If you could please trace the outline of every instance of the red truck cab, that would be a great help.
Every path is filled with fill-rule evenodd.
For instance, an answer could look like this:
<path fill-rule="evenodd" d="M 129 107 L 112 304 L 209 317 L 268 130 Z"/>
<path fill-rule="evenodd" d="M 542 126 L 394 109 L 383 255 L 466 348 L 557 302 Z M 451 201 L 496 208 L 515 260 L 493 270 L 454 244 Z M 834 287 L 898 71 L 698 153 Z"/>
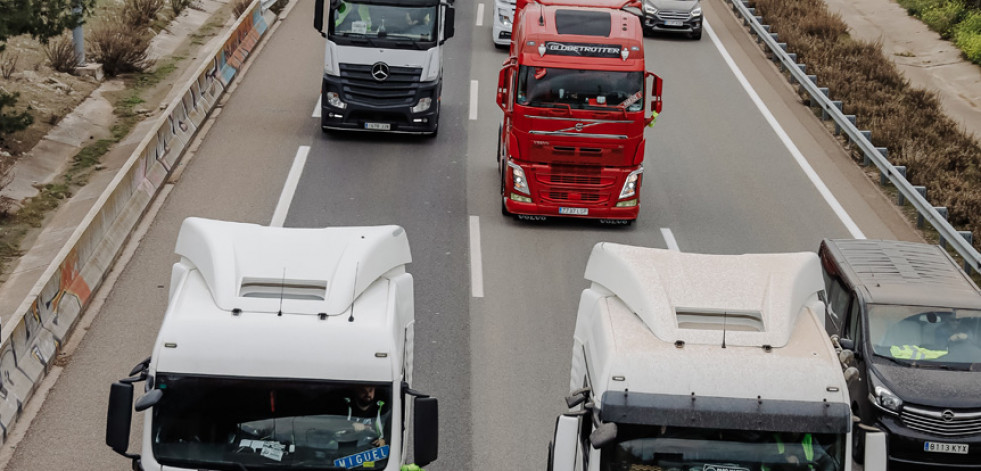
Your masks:
<path fill-rule="evenodd" d="M 638 15 L 622 8 L 632 3 L 624 0 L 518 0 L 512 35 L 511 52 L 499 75 L 497 102 L 505 114 L 499 132 L 498 159 L 501 182 L 502 213 L 532 219 L 556 216 L 594 219 L 619 223 L 630 223 L 638 216 L 645 144 L 644 129 L 661 110 L 661 79 L 645 69 L 642 26 Z"/>

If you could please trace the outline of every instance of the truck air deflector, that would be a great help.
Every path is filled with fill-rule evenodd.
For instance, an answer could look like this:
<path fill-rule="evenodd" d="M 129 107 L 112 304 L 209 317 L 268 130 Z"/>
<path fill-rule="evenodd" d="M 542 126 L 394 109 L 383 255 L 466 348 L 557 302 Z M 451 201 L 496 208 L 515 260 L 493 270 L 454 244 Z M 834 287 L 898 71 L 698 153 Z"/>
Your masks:
<path fill-rule="evenodd" d="M 556 30 L 558 34 L 566 34 L 609 37 L 611 29 L 611 17 L 609 12 L 602 11 L 572 10 L 560 9 L 555 11 Z"/>
<path fill-rule="evenodd" d="M 843 434 L 849 432 L 851 423 L 851 412 L 847 403 L 840 403 L 703 396 L 693 396 L 615 391 L 607 391 L 602 396 L 601 421 L 608 422 L 642 425 L 692 427 L 715 429 Z"/>

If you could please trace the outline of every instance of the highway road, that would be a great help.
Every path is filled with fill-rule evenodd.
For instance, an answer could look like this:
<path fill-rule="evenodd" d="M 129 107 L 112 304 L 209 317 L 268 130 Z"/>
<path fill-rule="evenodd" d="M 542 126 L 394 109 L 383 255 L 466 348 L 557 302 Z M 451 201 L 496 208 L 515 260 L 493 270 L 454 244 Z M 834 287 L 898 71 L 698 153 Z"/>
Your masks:
<path fill-rule="evenodd" d="M 174 243 L 182 219 L 193 216 L 295 227 L 390 224 L 405 226 L 411 244 L 416 292 L 416 388 L 440 398 L 440 459 L 427 470 L 473 469 L 481 465 L 519 469 L 542 469 L 556 416 L 564 410 L 562 398 L 568 391 L 572 333 L 588 250 L 599 240 L 709 253 L 729 253 L 815 250 L 823 237 L 916 238 L 887 201 L 883 200 L 760 52 L 720 0 L 707 0 L 704 6 L 710 29 L 701 41 L 656 36 L 646 41 L 648 68 L 664 78 L 665 109 L 648 135 L 641 215 L 632 227 L 610 227 L 573 221 L 521 222 L 500 216 L 494 152 L 501 113 L 494 103 L 497 72 L 507 53 L 493 47 L 490 39 L 491 1 L 457 1 L 457 36 L 448 41 L 440 132 L 435 139 L 367 134 L 322 134 L 316 112 L 324 44 L 312 27 L 312 2 L 300 2 L 263 45 L 198 148 L 145 227 L 111 288 L 98 295 L 105 300 L 86 316 L 91 321 L 5 469 L 12 471 L 48 469 L 128 469 L 129 462 L 103 444 L 108 387 L 149 354 L 165 308 Z M 139 423 L 134 424 L 131 451 L 138 451 Z"/>

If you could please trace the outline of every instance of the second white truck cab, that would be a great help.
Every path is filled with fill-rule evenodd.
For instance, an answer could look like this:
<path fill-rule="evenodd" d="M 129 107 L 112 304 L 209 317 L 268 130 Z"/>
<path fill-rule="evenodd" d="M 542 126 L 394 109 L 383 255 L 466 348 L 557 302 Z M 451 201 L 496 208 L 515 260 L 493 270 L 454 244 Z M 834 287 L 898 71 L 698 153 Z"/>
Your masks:
<path fill-rule="evenodd" d="M 400 226 L 338 227 L 309 229 L 269 227 L 188 217 L 181 227 L 175 251 L 181 259 L 173 265 L 168 308 L 150 357 L 136 366 L 127 378 L 112 385 L 107 426 L 107 445 L 133 460 L 135 470 L 164 470 L 399 469 L 406 461 L 409 424 L 414 423 L 414 458 L 421 466 L 436 459 L 437 450 L 437 400 L 412 390 L 414 309 L 413 280 L 405 267 L 411 260 L 406 234 Z M 144 394 L 136 403 L 136 411 L 145 411 L 141 455 L 126 454 L 133 404 L 133 383 L 145 382 Z"/>
<path fill-rule="evenodd" d="M 446 0 L 327 0 L 325 13 L 325 0 L 315 0 L 314 26 L 326 39 L 321 98 L 321 125 L 324 130 L 345 130 L 378 131 L 433 135 L 437 133 L 441 98 L 444 42 L 454 35 L 454 7 Z"/>
<path fill-rule="evenodd" d="M 581 295 L 574 337 L 568 412 L 559 417 L 549 452 L 549 471 L 606 471 L 619 470 L 710 471 L 850 471 L 852 416 L 845 378 L 823 324 L 823 283 L 819 259 L 812 253 L 705 255 L 600 242 L 593 249 L 584 275 L 591 284 Z M 884 470 L 883 442 L 867 447 L 866 470 Z"/>

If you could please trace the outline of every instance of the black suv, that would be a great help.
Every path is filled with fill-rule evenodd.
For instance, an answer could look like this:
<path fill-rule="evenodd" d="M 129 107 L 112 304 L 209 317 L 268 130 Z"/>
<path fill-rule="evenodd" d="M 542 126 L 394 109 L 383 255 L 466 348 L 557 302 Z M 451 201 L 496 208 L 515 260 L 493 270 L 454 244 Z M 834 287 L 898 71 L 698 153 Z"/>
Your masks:
<path fill-rule="evenodd" d="M 864 425 L 885 431 L 890 469 L 940 469 L 981 470 L 981 291 L 940 246 L 917 243 L 870 240 L 823 240 L 819 251 L 824 273 L 827 301 L 826 328 L 841 351 L 854 413 Z M 864 452 L 864 433 L 861 427 L 855 427 L 853 456 L 860 460 Z"/>

